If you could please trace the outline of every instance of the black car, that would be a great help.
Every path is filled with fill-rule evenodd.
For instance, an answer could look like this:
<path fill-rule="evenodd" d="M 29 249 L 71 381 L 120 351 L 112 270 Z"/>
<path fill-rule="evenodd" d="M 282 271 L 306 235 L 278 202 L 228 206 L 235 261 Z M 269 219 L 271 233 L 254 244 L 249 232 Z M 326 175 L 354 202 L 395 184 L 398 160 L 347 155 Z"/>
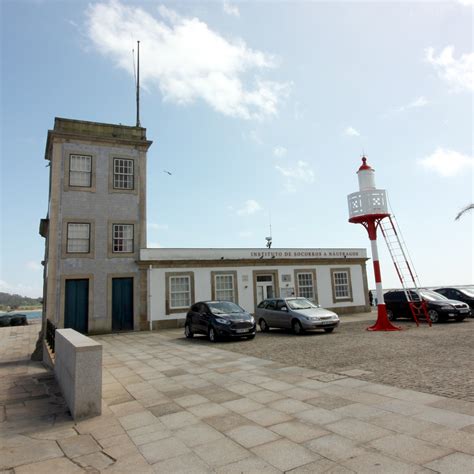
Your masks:
<path fill-rule="evenodd" d="M 452 319 L 460 322 L 471 315 L 471 310 L 467 304 L 459 301 L 449 299 L 433 291 L 427 290 L 408 290 L 413 301 L 420 302 L 420 297 L 426 302 L 429 317 L 432 323 L 437 323 Z M 390 291 L 384 294 L 384 298 L 388 317 L 392 321 L 398 318 L 413 318 L 407 299 L 407 297 L 404 290 Z"/>
<path fill-rule="evenodd" d="M 226 337 L 245 337 L 252 340 L 255 336 L 256 330 L 256 325 L 254 317 L 235 303 L 227 301 L 205 301 L 193 304 L 187 314 L 185 324 L 185 337 L 190 338 L 199 333 L 207 335 L 210 341 L 215 342 L 221 338 Z"/>
<path fill-rule="evenodd" d="M 474 288 L 470 288 L 466 287 L 465 288 L 459 287 L 443 287 L 445 288 L 440 288 L 433 290 L 449 299 L 461 301 L 469 305 L 471 309 L 471 316 L 473 315 L 472 311 L 474 308 Z"/>

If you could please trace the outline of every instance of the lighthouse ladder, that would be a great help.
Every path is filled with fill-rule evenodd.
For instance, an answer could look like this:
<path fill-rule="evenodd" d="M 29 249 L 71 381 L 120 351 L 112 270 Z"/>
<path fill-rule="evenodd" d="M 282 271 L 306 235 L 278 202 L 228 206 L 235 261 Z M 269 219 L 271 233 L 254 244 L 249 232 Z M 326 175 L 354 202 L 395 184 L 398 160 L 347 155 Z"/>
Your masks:
<path fill-rule="evenodd" d="M 419 327 L 419 318 L 424 317 L 431 327 L 431 322 L 425 301 L 422 299 L 419 290 L 419 285 L 418 278 L 410 258 L 409 254 L 394 216 L 390 216 L 380 221 L 380 227 L 400 281 L 405 294 L 414 320 Z M 413 287 L 415 291 L 409 289 Z"/>

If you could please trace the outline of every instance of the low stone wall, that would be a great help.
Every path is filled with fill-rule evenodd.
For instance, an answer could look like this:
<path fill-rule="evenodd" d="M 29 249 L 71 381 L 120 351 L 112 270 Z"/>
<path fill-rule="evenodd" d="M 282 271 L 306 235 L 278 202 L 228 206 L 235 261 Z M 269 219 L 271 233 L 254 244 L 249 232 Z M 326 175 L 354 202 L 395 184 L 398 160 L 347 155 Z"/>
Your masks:
<path fill-rule="evenodd" d="M 102 345 L 72 329 L 57 329 L 55 336 L 55 375 L 64 397 L 74 419 L 78 419 L 100 415 L 101 411 L 102 387 Z"/>

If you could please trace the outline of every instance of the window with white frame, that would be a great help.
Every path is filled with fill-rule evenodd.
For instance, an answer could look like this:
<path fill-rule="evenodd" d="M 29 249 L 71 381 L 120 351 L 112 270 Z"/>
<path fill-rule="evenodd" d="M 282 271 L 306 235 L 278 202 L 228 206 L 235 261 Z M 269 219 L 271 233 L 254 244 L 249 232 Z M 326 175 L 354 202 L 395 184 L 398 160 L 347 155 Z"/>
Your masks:
<path fill-rule="evenodd" d="M 112 234 L 113 244 L 113 253 L 132 253 L 134 250 L 134 224 L 113 224 Z"/>
<path fill-rule="evenodd" d="M 90 253 L 90 223 L 67 223 L 67 253 Z"/>
<path fill-rule="evenodd" d="M 347 270 L 333 270 L 332 274 L 333 278 L 333 290 L 335 299 L 346 299 L 351 298 L 349 271 Z"/>
<path fill-rule="evenodd" d="M 113 158 L 113 185 L 114 189 L 134 190 L 134 161 L 131 159 L 117 158 Z"/>
<path fill-rule="evenodd" d="M 307 272 L 302 272 L 297 274 L 298 282 L 298 296 L 306 298 L 313 301 L 315 296 L 314 293 L 314 286 L 313 275 L 311 272 L 305 273 Z"/>
<path fill-rule="evenodd" d="M 215 279 L 215 299 L 220 300 L 235 302 L 234 279 L 234 274 L 218 274 L 214 275 Z"/>
<path fill-rule="evenodd" d="M 188 308 L 191 304 L 191 278 L 187 275 L 181 276 L 169 276 L 169 305 L 170 309 L 183 308 Z"/>
<path fill-rule="evenodd" d="M 69 158 L 69 186 L 86 187 L 91 187 L 92 163 L 92 156 L 87 155 L 71 154 Z"/>

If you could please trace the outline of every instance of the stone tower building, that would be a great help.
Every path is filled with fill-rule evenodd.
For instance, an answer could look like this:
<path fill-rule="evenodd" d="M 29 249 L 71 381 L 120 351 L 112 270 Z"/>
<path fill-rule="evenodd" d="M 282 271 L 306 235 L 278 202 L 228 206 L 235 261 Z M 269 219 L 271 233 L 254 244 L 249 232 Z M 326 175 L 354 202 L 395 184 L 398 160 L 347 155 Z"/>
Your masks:
<path fill-rule="evenodd" d="M 114 331 L 140 329 L 146 323 L 146 287 L 145 274 L 138 269 L 139 248 L 146 248 L 146 165 L 147 151 L 152 142 L 147 140 L 145 128 L 56 118 L 54 128 L 48 132 L 45 156 L 50 165 L 50 186 L 47 218 L 41 220 L 40 233 L 45 239 L 43 320 L 48 319 L 58 328 L 67 327 L 89 334 Z"/>

